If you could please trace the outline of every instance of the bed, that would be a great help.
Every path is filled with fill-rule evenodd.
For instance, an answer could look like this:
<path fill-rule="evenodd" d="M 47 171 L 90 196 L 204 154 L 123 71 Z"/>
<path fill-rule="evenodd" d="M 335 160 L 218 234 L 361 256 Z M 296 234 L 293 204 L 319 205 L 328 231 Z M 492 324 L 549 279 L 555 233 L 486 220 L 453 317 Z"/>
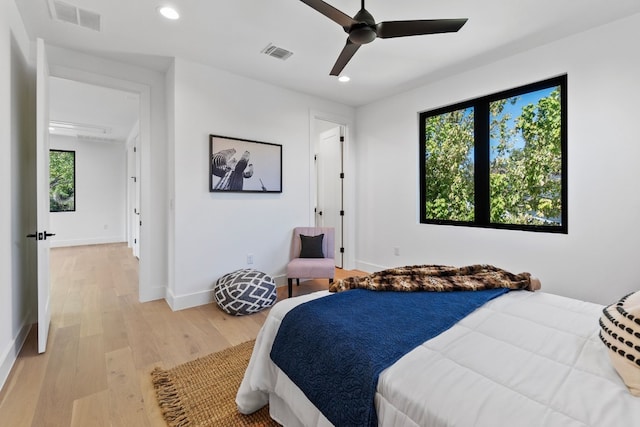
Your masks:
<path fill-rule="evenodd" d="M 426 341 L 407 353 L 380 374 L 375 391 L 375 408 L 378 425 L 403 427 L 438 426 L 640 426 L 640 397 L 633 396 L 612 365 L 608 350 L 599 337 L 603 306 L 542 292 L 511 291 L 490 300 L 440 334 Z M 274 306 L 257 338 L 254 350 L 236 399 L 240 413 L 250 413 L 269 403 L 271 417 L 284 426 L 329 426 L 333 425 L 271 359 L 270 353 L 279 328 L 286 314 L 298 305 L 321 298 L 335 298 L 331 292 L 323 291 L 279 302 Z"/>

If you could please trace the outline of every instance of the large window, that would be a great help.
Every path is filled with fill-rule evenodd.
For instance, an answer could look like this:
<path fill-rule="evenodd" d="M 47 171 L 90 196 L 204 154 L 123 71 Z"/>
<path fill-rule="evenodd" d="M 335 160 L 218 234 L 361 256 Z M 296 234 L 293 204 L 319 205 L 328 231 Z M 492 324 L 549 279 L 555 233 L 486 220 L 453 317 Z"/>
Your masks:
<path fill-rule="evenodd" d="M 566 110 L 566 93 L 567 79 L 566 75 L 420 114 L 420 146 L 421 184 L 420 217 L 422 223 L 458 225 L 567 233 Z"/>

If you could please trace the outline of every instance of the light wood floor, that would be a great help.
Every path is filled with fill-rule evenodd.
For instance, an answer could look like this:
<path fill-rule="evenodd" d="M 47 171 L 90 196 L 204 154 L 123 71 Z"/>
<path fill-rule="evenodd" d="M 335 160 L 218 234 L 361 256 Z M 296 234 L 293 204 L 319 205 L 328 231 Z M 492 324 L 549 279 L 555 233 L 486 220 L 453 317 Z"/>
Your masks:
<path fill-rule="evenodd" d="M 32 330 L 0 395 L 0 425 L 13 427 L 28 426 L 38 427 L 91 426 L 165 426 L 151 385 L 150 372 L 156 366 L 168 368 L 255 338 L 268 312 L 238 317 L 227 315 L 214 304 L 172 312 L 164 300 L 145 303 L 138 303 L 138 263 L 124 243 L 55 249 L 51 250 L 52 318 L 47 352 L 41 355 L 37 353 L 36 327 Z M 328 288 L 328 280 L 313 280 L 294 288 L 294 296 Z M 363 273 L 339 270 L 335 271 L 337 278 Z M 278 299 L 286 298 L 286 286 L 278 288 Z"/>

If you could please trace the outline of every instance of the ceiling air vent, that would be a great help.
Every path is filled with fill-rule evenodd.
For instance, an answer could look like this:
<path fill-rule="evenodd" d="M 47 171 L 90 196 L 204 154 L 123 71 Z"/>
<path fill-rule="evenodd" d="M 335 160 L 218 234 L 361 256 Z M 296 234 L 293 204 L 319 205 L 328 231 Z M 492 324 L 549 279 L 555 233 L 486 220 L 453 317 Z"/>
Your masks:
<path fill-rule="evenodd" d="M 61 1 L 55 0 L 48 0 L 49 7 L 52 18 L 55 20 L 66 22 L 96 31 L 101 31 L 101 16 L 98 14 Z"/>
<path fill-rule="evenodd" d="M 285 60 L 291 56 L 294 53 L 288 50 L 269 44 L 260 52 L 265 54 L 281 60 Z"/>
<path fill-rule="evenodd" d="M 122 143 L 126 141 L 115 138 L 103 137 L 98 136 L 82 135 L 77 135 L 76 138 L 82 140 L 89 142 L 113 143 Z"/>
<path fill-rule="evenodd" d="M 101 17 L 99 14 L 78 8 L 79 25 L 96 31 L 100 31 L 101 27 Z"/>

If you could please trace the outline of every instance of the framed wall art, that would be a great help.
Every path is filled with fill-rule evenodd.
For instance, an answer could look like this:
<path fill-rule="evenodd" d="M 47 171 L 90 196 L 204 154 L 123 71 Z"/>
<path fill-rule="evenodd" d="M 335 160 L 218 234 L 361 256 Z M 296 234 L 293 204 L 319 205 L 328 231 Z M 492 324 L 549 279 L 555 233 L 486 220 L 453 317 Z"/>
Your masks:
<path fill-rule="evenodd" d="M 248 140 L 216 135 L 210 135 L 209 142 L 209 152 L 210 156 L 209 169 L 209 192 L 245 192 L 282 193 L 282 145 Z"/>

